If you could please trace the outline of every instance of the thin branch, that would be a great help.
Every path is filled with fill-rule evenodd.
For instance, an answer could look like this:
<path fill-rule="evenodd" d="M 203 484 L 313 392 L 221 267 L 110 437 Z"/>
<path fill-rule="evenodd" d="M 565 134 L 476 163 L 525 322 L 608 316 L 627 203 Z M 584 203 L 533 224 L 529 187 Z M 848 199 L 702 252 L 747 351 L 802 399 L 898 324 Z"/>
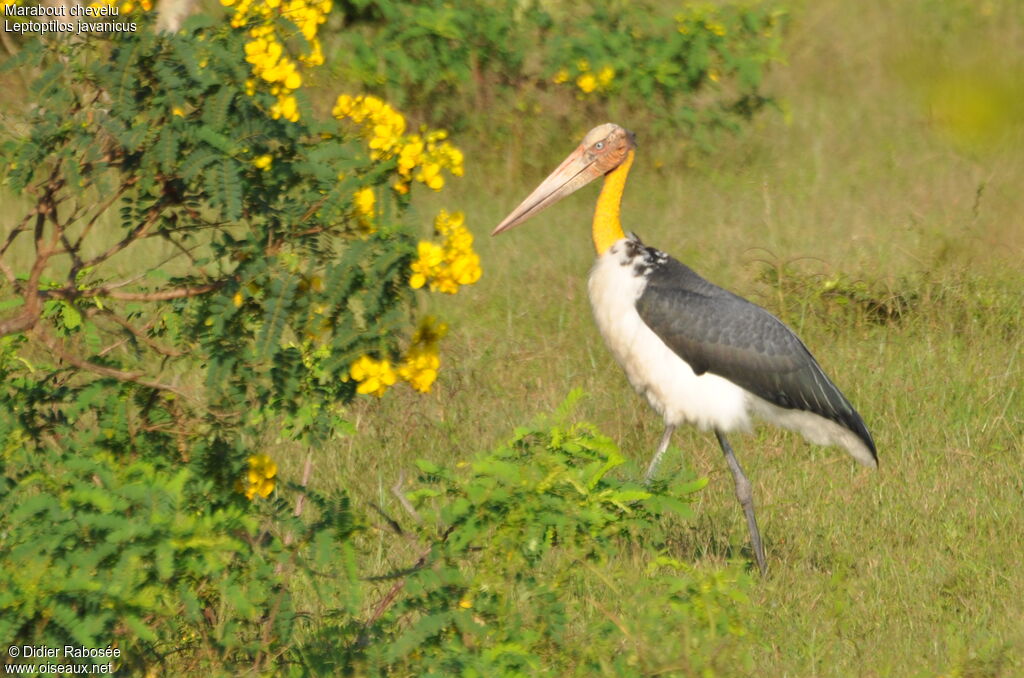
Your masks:
<path fill-rule="evenodd" d="M 9 284 L 12 286 L 16 285 L 17 280 L 16 276 L 14 272 L 6 263 L 1 257 L 0 260 L 0 271 L 2 271 Z"/>
<path fill-rule="evenodd" d="M 132 185 L 137 181 L 137 177 L 132 177 L 124 182 L 114 194 L 99 206 L 97 213 L 93 216 L 83 229 L 74 245 L 76 249 L 80 248 L 84 240 L 98 219 L 106 213 L 110 206 L 120 198 L 127 190 Z"/>
<path fill-rule="evenodd" d="M 225 282 L 218 282 L 194 287 L 188 287 L 152 292 L 119 292 L 112 290 L 107 291 L 106 296 L 113 299 L 133 301 L 161 301 L 198 296 L 217 289 L 223 286 Z"/>
<path fill-rule="evenodd" d="M 310 449 L 306 457 L 301 485 L 304 490 L 307 486 L 311 475 L 312 467 L 312 452 Z M 300 492 L 296 500 L 296 506 L 294 510 L 294 516 L 297 518 L 301 517 L 306 496 L 305 492 Z M 284 546 L 290 546 L 294 539 L 294 534 L 289 530 L 283 537 Z M 275 568 L 275 574 L 280 574 L 283 570 L 285 563 L 280 561 Z"/>
<path fill-rule="evenodd" d="M 137 339 L 145 344 L 158 353 L 170 357 L 179 357 L 186 354 L 184 352 L 175 350 L 158 343 L 144 333 L 150 328 L 148 327 L 141 329 L 137 328 L 125 319 L 111 312 L 107 311 L 102 316 L 111 320 L 134 335 Z"/>
<path fill-rule="evenodd" d="M 160 210 L 155 207 L 151 209 L 146 220 L 134 228 L 121 240 L 112 246 L 105 252 L 97 256 L 85 263 L 85 267 L 91 267 L 103 262 L 124 249 L 134 241 L 144 238 L 149 229 L 155 224 L 161 214 Z"/>
<path fill-rule="evenodd" d="M 107 298 L 126 301 L 163 301 L 198 296 L 217 289 L 223 286 L 225 282 L 221 281 L 193 287 L 185 287 L 149 292 L 120 292 L 114 288 L 128 284 L 134 281 L 127 281 L 122 283 L 83 290 L 73 289 L 67 287 L 56 289 L 39 291 L 39 295 L 43 298 L 55 298 L 67 300 L 89 298 Z"/>
<path fill-rule="evenodd" d="M 59 241 L 64 247 L 64 251 L 52 251 L 51 256 L 67 253 L 72 259 L 72 266 L 69 273 L 69 282 L 73 283 L 78 270 L 83 266 L 78 247 L 74 247 L 68 238 L 64 224 L 59 221 L 55 202 L 51 209 L 47 211 L 47 215 L 54 228 L 54 248 Z M 77 218 L 73 215 L 67 219 L 70 224 Z"/>
<path fill-rule="evenodd" d="M 105 356 L 111 352 L 124 345 L 129 342 L 129 337 L 125 336 L 106 347 L 97 352 L 97 356 L 101 357 Z"/>
<path fill-rule="evenodd" d="M 405 537 L 406 534 L 398 521 L 385 512 L 376 502 L 371 501 L 369 504 L 387 523 L 390 528 L 399 536 Z"/>
<path fill-rule="evenodd" d="M 2 248 L 0 248 L 0 256 L 3 256 L 20 233 L 24 231 L 30 221 L 38 212 L 38 207 L 29 212 L 18 225 L 17 225 L 10 231 Z"/>
<path fill-rule="evenodd" d="M 25 309 L 19 315 L 0 321 L 0 336 L 5 336 L 25 331 L 32 328 L 38 320 L 38 303 L 34 309 L 26 305 Z"/>
<path fill-rule="evenodd" d="M 23 295 L 25 303 L 22 312 L 16 316 L 0 321 L 0 337 L 28 330 L 34 327 L 39 318 L 41 311 L 40 295 L 38 288 L 40 278 L 51 253 L 42 246 L 43 226 L 45 219 L 45 214 L 40 210 L 36 211 L 35 237 L 37 256 L 25 285 Z"/>
<path fill-rule="evenodd" d="M 190 395 L 175 386 L 145 379 L 143 373 L 137 372 L 128 372 L 89 362 L 66 351 L 62 343 L 55 338 L 38 329 L 32 329 L 31 334 L 52 351 L 58 358 L 75 367 L 120 381 L 135 383 L 150 388 L 171 392 L 187 399 L 191 399 Z"/>
<path fill-rule="evenodd" d="M 164 238 L 178 249 L 181 254 L 185 255 L 193 266 L 197 265 L 196 260 L 191 251 L 181 243 L 173 237 L 173 233 L 170 231 L 162 231 L 161 234 Z M 201 273 L 206 274 L 205 270 L 201 267 L 198 267 Z"/>
<path fill-rule="evenodd" d="M 393 603 L 404 586 L 406 576 L 422 569 L 426 565 L 427 560 L 435 545 L 431 543 L 424 550 L 413 566 L 402 572 L 402 578 L 397 580 L 372 613 L 364 625 L 363 633 L 359 644 L 365 644 L 368 639 L 367 635 L 371 626 L 376 622 Z M 440 542 L 444 543 L 454 530 L 455 526 L 449 526 L 442 535 Z"/>
<path fill-rule="evenodd" d="M 410 514 L 417 523 L 421 523 L 422 519 L 407 497 L 401 492 L 401 488 L 404 483 L 404 470 L 400 470 L 398 478 L 395 484 L 391 487 L 391 491 L 405 510 Z"/>
<path fill-rule="evenodd" d="M 115 283 L 104 285 L 101 289 L 111 290 L 127 286 L 145 278 L 149 273 L 162 267 L 179 256 L 181 256 L 181 253 L 175 252 L 164 259 L 155 265 L 148 267 L 148 269 L 131 278 Z M 211 277 L 200 267 L 200 272 L 207 278 Z M 186 256 L 189 256 L 190 260 L 194 263 L 194 259 L 191 254 L 185 251 Z M 196 249 L 199 249 L 197 244 Z"/>
<path fill-rule="evenodd" d="M 401 591 L 404 587 L 405 581 L 404 577 L 395 582 L 387 593 L 374 609 L 364 625 L 364 638 L 361 638 L 360 645 L 367 640 L 366 635 L 371 627 L 384 613 L 394 602 Z M 433 547 L 432 545 L 425 549 L 422 553 L 412 568 L 407 571 L 410 574 L 419 570 L 424 566 Z"/>
<path fill-rule="evenodd" d="M 309 451 L 306 457 L 301 484 L 303 488 L 307 487 L 309 482 L 312 470 L 312 451 Z M 296 501 L 296 507 L 294 511 L 294 515 L 296 518 L 301 517 L 306 496 L 304 492 L 300 493 Z"/>

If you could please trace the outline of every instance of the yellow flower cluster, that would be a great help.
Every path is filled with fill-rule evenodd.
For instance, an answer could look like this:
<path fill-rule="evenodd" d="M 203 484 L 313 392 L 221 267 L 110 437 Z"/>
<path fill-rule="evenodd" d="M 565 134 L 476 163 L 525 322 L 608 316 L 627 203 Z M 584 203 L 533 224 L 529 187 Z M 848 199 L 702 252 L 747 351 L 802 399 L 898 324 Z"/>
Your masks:
<path fill-rule="evenodd" d="M 364 235 L 368 235 L 376 231 L 376 226 L 374 220 L 376 213 L 376 196 L 374 191 L 371 187 L 366 187 L 355 192 L 353 196 L 353 203 L 355 212 L 355 216 L 358 227 L 358 232 Z"/>
<path fill-rule="evenodd" d="M 447 325 L 439 322 L 432 316 L 425 316 L 421 322 L 412 339 L 411 345 L 398 371 L 399 376 L 416 390 L 425 393 L 429 392 L 437 376 L 440 365 L 438 345 L 440 339 L 447 333 Z"/>
<path fill-rule="evenodd" d="M 606 65 L 597 71 L 593 71 L 588 59 L 581 59 L 576 62 L 575 67 L 576 76 L 574 81 L 579 90 L 585 95 L 597 92 L 607 92 L 615 76 L 615 70 L 610 66 Z M 560 68 L 553 77 L 553 83 L 562 84 L 569 82 L 571 78 L 571 74 L 569 68 Z"/>
<path fill-rule="evenodd" d="M 337 99 L 331 115 L 340 120 L 348 118 L 362 127 L 362 135 L 368 139 L 372 158 L 377 159 L 391 157 L 399 148 L 406 129 L 406 122 L 404 116 L 378 97 L 367 95 L 352 96 L 347 94 L 340 94 Z"/>
<path fill-rule="evenodd" d="M 447 169 L 455 176 L 463 176 L 463 153 L 446 141 L 447 132 L 421 130 L 421 134 L 406 135 L 406 121 L 403 115 L 379 98 L 369 95 L 352 96 L 347 94 L 341 94 L 332 110 L 332 115 L 339 120 L 348 119 L 360 126 L 360 133 L 368 142 L 372 158 L 376 160 L 398 158 L 398 179 L 393 188 L 400 193 L 407 193 L 412 180 L 421 182 L 434 190 L 440 190 L 444 185 L 444 178 L 441 174 L 441 169 Z"/>
<path fill-rule="evenodd" d="M 274 120 L 282 118 L 294 122 L 300 118 L 294 93 L 303 83 L 298 62 L 311 66 L 321 65 L 324 60 L 317 34 L 320 25 L 324 23 L 332 7 L 332 0 L 220 0 L 222 5 L 235 7 L 230 25 L 237 28 L 248 27 L 249 40 L 245 46 L 246 59 L 252 66 L 255 81 L 246 81 L 246 91 L 251 97 L 256 91 L 256 82 L 266 82 L 271 94 L 278 98 L 269 111 Z M 308 45 L 308 51 L 298 54 L 297 60 L 286 53 L 285 40 L 290 36 L 280 34 L 278 17 L 286 18 L 297 27 Z"/>
<path fill-rule="evenodd" d="M 435 219 L 435 232 L 444 238 L 441 244 L 430 241 L 421 241 L 418 246 L 418 258 L 412 265 L 411 288 L 418 289 L 429 283 L 429 289 L 455 295 L 461 285 L 474 284 L 482 274 L 479 257 L 472 249 L 473 236 L 464 225 L 464 215 L 460 211 L 449 215 L 446 210 L 442 210 Z"/>
<path fill-rule="evenodd" d="M 269 170 L 273 160 L 272 156 L 268 154 L 264 154 L 255 158 L 252 163 L 259 169 L 263 171 Z"/>
<path fill-rule="evenodd" d="M 276 486 L 277 464 L 266 454 L 251 455 L 247 460 L 249 467 L 244 477 L 236 483 L 236 490 L 245 494 L 248 499 L 252 500 L 258 496 L 262 498 L 267 498 Z"/>
<path fill-rule="evenodd" d="M 381 396 L 400 379 L 410 384 L 415 390 L 425 393 L 429 392 L 436 379 L 440 365 L 438 346 L 440 339 L 447 333 L 447 326 L 431 316 L 426 316 L 421 322 L 412 339 L 410 347 L 396 370 L 388 359 L 378 360 L 366 355 L 359 358 L 350 368 L 349 377 L 358 383 L 357 393 Z"/>
<path fill-rule="evenodd" d="M 364 394 L 372 394 L 379 397 L 383 396 L 387 389 L 396 383 L 397 377 L 395 372 L 388 360 L 376 360 L 365 354 L 350 366 L 349 376 L 358 383 L 357 393 Z"/>
<path fill-rule="evenodd" d="M 367 187 L 359 190 L 354 195 L 353 200 L 356 210 L 361 216 L 368 217 L 372 217 L 375 213 L 375 204 L 376 200 L 374 192 L 372 188 Z"/>

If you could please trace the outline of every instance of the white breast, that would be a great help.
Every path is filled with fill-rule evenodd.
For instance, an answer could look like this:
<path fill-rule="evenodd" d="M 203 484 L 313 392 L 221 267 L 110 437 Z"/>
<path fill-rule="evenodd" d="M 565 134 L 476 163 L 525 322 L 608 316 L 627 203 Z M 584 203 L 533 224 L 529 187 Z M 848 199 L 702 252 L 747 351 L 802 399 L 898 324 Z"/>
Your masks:
<path fill-rule="evenodd" d="M 688 423 L 705 430 L 716 429 L 724 432 L 750 429 L 750 400 L 747 391 L 728 380 L 708 373 L 699 376 L 647 326 L 636 311 L 635 304 L 645 288 L 646 278 L 636 274 L 621 239 L 597 259 L 589 277 L 588 292 L 596 322 L 609 348 L 626 373 L 631 384 L 671 426 Z"/>

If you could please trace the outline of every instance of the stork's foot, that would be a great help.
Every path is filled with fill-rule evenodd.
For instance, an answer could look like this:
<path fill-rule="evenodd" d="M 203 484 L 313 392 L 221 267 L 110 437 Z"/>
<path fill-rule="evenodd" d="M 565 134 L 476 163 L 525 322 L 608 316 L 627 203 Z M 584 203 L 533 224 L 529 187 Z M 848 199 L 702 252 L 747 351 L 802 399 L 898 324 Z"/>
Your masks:
<path fill-rule="evenodd" d="M 745 514 L 750 534 L 752 548 L 762 577 L 767 574 L 767 566 L 762 542 L 755 516 L 751 485 L 738 462 L 729 443 L 723 433 L 716 430 L 716 435 L 734 477 L 736 494 Z"/>

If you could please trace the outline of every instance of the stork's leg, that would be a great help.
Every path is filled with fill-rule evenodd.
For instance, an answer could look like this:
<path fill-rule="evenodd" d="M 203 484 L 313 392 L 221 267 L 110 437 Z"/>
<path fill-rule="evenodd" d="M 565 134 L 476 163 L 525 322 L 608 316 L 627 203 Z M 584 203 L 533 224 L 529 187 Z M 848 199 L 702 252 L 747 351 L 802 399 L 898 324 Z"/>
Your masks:
<path fill-rule="evenodd" d="M 672 434 L 676 426 L 667 424 L 661 440 L 653 458 L 652 459 L 645 474 L 644 481 L 645 485 L 650 483 L 663 456 L 669 445 Z"/>
<path fill-rule="evenodd" d="M 762 576 L 766 574 L 767 568 L 762 542 L 755 516 L 751 485 L 738 462 L 728 441 L 721 431 L 716 430 L 716 435 L 735 480 L 736 495 L 745 513 L 750 533 L 752 547 Z"/>

